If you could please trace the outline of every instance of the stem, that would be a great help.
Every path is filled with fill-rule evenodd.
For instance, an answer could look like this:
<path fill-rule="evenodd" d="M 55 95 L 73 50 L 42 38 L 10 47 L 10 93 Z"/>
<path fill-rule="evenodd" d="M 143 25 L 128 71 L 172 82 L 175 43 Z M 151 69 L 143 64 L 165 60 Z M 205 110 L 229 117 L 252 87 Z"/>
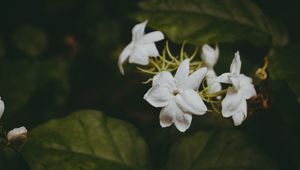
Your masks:
<path fill-rule="evenodd" d="M 210 98 L 211 97 L 215 97 L 223 95 L 227 93 L 227 89 L 226 89 L 213 93 L 208 94 L 205 96 Z"/>
<path fill-rule="evenodd" d="M 158 71 L 159 73 L 161 70 L 161 69 L 156 62 L 155 64 L 155 61 L 151 60 L 150 60 L 150 62 Z"/>
<path fill-rule="evenodd" d="M 166 41 L 166 46 L 165 46 L 167 53 L 172 60 L 178 65 L 180 64 L 178 60 L 177 60 L 175 56 L 174 57 L 170 51 L 168 43 L 168 41 Z"/>
<path fill-rule="evenodd" d="M 191 54 L 190 60 L 193 60 L 197 53 L 199 49 L 199 46 L 197 46 L 195 50 L 192 55 Z"/>
<path fill-rule="evenodd" d="M 158 73 L 158 72 L 147 70 L 143 69 L 139 67 L 137 67 L 138 70 L 144 73 L 150 74 L 154 75 Z"/>
<path fill-rule="evenodd" d="M 180 61 L 182 62 L 184 58 L 184 48 L 187 41 L 184 41 L 181 48 L 180 53 Z"/>

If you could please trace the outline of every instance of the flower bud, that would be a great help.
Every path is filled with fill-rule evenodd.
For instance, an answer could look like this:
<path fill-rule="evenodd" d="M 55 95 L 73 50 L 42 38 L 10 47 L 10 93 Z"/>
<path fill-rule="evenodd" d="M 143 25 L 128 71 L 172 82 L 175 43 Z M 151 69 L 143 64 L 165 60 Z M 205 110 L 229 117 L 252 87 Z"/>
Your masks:
<path fill-rule="evenodd" d="M 27 138 L 27 129 L 23 126 L 19 128 L 14 128 L 14 129 L 8 132 L 7 137 L 8 142 L 13 145 L 19 146 L 19 147 L 23 145 L 25 142 Z"/>
<path fill-rule="evenodd" d="M 4 112 L 5 107 L 4 102 L 1 100 L 1 96 L 0 99 L 0 120 Z"/>
<path fill-rule="evenodd" d="M 219 55 L 219 50 L 218 46 L 214 49 L 208 45 L 206 43 L 202 48 L 202 52 L 201 57 L 204 63 L 206 64 L 208 68 L 213 68 L 216 63 L 218 59 Z"/>

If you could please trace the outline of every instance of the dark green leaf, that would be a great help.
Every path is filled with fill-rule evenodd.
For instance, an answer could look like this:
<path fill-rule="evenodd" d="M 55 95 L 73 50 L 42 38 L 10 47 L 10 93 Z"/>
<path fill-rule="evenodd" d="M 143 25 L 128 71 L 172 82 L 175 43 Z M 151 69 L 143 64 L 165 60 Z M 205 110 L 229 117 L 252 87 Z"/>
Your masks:
<path fill-rule="evenodd" d="M 81 169 L 103 169 L 107 170 L 142 169 L 148 169 L 148 152 L 147 147 L 142 137 L 139 136 L 137 131 L 132 125 L 117 119 L 107 117 L 98 111 L 88 110 L 72 113 L 71 115 L 64 118 L 50 121 L 29 132 L 29 139 L 24 148 L 23 151 L 25 158 L 29 163 L 32 169 L 43 169 L 44 166 L 48 169 L 70 169 L 74 170 Z"/>
<path fill-rule="evenodd" d="M 300 140 L 299 132 L 300 126 L 300 105 L 295 99 L 293 92 L 289 88 L 286 82 L 282 81 L 268 81 L 269 87 L 268 86 L 269 100 L 269 106 L 267 110 L 262 110 L 251 116 L 249 116 L 250 118 L 245 124 L 244 128 L 251 136 L 255 140 L 259 143 L 270 156 L 274 160 L 277 162 L 281 169 L 297 169 L 297 166 L 299 166 Z"/>
<path fill-rule="evenodd" d="M 269 66 L 270 71 L 270 75 L 272 79 L 277 79 L 286 80 L 290 87 L 299 99 L 300 95 L 300 81 L 299 77 L 300 69 L 299 65 L 300 61 L 299 55 L 300 51 L 300 45 L 295 45 L 293 46 L 288 46 L 284 48 L 278 49 L 276 49 L 271 53 L 270 58 L 270 68 Z"/>
<path fill-rule="evenodd" d="M 195 134 L 191 136 L 185 137 L 180 140 L 173 145 L 170 150 L 168 160 L 166 164 L 166 169 L 169 170 L 273 170 L 277 169 L 271 161 L 244 135 L 240 132 L 236 130 L 224 130 L 220 131 L 202 131 Z"/>
<path fill-rule="evenodd" d="M 193 0 L 189 1 L 183 0 L 152 0 L 148 1 L 145 1 L 140 4 L 141 10 L 139 13 L 135 14 L 135 18 L 141 21 L 149 18 L 150 24 L 153 28 L 163 31 L 171 40 L 177 42 L 182 42 L 186 40 L 191 43 L 197 44 L 223 42 L 233 42 L 239 40 L 246 40 L 256 45 L 272 45 L 270 44 L 281 46 L 287 44 L 287 34 L 284 29 L 276 25 L 272 25 L 270 21 L 256 5 L 249 0 Z"/>
<path fill-rule="evenodd" d="M 27 170 L 31 169 L 29 167 L 19 152 L 9 147 L 4 145 L 0 145 L 0 169 L 3 170 Z"/>

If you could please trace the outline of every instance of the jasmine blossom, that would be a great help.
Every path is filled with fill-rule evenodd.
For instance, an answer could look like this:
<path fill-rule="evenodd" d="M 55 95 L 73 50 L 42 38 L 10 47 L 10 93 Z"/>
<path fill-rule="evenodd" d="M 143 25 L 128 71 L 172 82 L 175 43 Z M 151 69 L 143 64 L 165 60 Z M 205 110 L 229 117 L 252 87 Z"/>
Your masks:
<path fill-rule="evenodd" d="M 247 115 L 247 104 L 246 100 L 256 95 L 256 92 L 254 87 L 252 83 L 252 79 L 242 74 L 240 74 L 241 66 L 241 62 L 239 52 L 235 52 L 235 57 L 232 62 L 230 68 L 230 73 L 224 73 L 217 78 L 216 81 L 224 83 L 228 83 L 233 85 L 233 87 L 229 87 L 227 91 L 226 95 L 221 104 L 222 106 L 222 115 L 225 117 L 232 117 L 235 126 L 239 125 L 246 119 Z"/>
<path fill-rule="evenodd" d="M 154 76 L 152 84 L 152 88 L 144 95 L 144 99 L 148 102 L 155 107 L 162 107 L 160 114 L 160 125 L 163 127 L 167 127 L 174 123 L 177 129 L 182 132 L 186 131 L 190 126 L 192 119 L 192 114 L 198 115 L 202 115 L 206 113 L 207 108 L 201 98 L 196 92 L 200 85 L 207 72 L 207 68 L 201 68 L 189 75 L 189 59 L 185 59 L 179 66 L 174 78 L 170 72 L 164 71 Z"/>
<path fill-rule="evenodd" d="M 148 21 L 147 20 L 134 26 L 132 30 L 132 41 L 124 48 L 119 57 L 118 66 L 120 70 L 121 73 L 124 74 L 123 64 L 129 57 L 129 63 L 133 63 L 143 65 L 148 65 L 149 63 L 149 57 L 155 57 L 159 56 L 159 53 L 155 45 L 155 42 L 159 41 L 165 38 L 161 31 L 157 31 L 151 32 L 146 34 L 144 33 L 146 25 Z"/>

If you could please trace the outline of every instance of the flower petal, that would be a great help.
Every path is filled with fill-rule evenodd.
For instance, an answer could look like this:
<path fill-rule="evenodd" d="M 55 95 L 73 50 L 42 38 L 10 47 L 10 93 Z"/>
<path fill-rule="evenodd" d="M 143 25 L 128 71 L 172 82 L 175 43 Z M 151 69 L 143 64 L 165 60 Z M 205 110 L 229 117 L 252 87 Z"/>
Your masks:
<path fill-rule="evenodd" d="M 213 83 L 215 82 L 213 81 L 215 81 L 217 77 L 215 71 L 212 69 L 208 69 L 206 75 L 207 84 L 209 85 Z"/>
<path fill-rule="evenodd" d="M 239 110 L 240 106 L 244 99 L 242 93 L 239 91 L 238 91 L 232 87 L 229 87 L 227 91 L 227 93 L 221 104 L 222 106 L 222 113 L 223 117 L 229 117 L 235 114 Z"/>
<path fill-rule="evenodd" d="M 242 89 L 244 97 L 246 98 L 244 99 L 250 99 L 252 97 L 257 95 L 256 91 L 253 85 L 252 86 L 247 88 L 248 89 Z"/>
<path fill-rule="evenodd" d="M 231 84 L 231 80 L 229 78 L 231 75 L 231 73 L 224 73 L 222 74 L 215 79 L 216 82 L 224 83 Z"/>
<path fill-rule="evenodd" d="M 164 39 L 164 36 L 162 32 L 158 31 L 156 31 L 148 33 L 142 37 L 141 41 L 143 42 L 140 42 L 146 44 L 150 43 L 153 43 Z"/>
<path fill-rule="evenodd" d="M 187 86 L 187 87 L 192 89 L 194 90 L 198 90 L 199 87 L 201 83 L 207 72 L 207 68 L 205 67 L 200 69 L 199 69 L 193 73 L 188 77 Z"/>
<path fill-rule="evenodd" d="M 232 116 L 233 121 L 235 126 L 241 125 L 242 122 L 246 119 L 247 115 L 247 105 L 246 100 L 243 100 L 241 104 L 238 112 Z"/>
<path fill-rule="evenodd" d="M 230 68 L 230 72 L 233 74 L 237 74 L 238 75 L 240 74 L 241 66 L 241 62 L 239 52 L 238 50 L 235 54 L 234 60 L 233 58 Z"/>
<path fill-rule="evenodd" d="M 135 43 L 139 41 L 144 35 L 145 28 L 148 22 L 146 19 L 144 22 L 137 24 L 133 27 L 132 32 L 132 41 Z"/>
<path fill-rule="evenodd" d="M 147 55 L 152 57 L 156 57 L 159 56 L 159 53 L 154 43 L 149 43 L 151 44 L 146 44 L 142 45 L 146 50 L 147 51 Z"/>
<path fill-rule="evenodd" d="M 174 100 L 170 100 L 169 104 L 161 110 L 159 118 L 160 118 L 160 123 L 161 127 L 167 127 L 171 125 L 174 121 L 176 117 L 176 113 L 178 113 L 182 114 L 182 111 L 179 109 Z"/>
<path fill-rule="evenodd" d="M 124 70 L 122 64 L 123 66 L 123 64 L 127 59 L 131 53 L 133 48 L 133 44 L 131 43 L 129 44 L 124 48 L 119 57 L 118 64 L 119 69 L 122 75 L 123 74 L 124 76 Z"/>
<path fill-rule="evenodd" d="M 216 74 L 213 69 L 208 69 L 206 76 L 207 85 L 209 86 L 208 92 L 210 93 L 214 93 L 219 91 L 222 90 L 222 87 L 220 83 L 216 81 L 216 77 L 217 78 Z"/>
<path fill-rule="evenodd" d="M 0 99 L 0 120 L 4 112 L 5 108 L 4 102 L 1 100 L 1 96 Z"/>
<path fill-rule="evenodd" d="M 219 50 L 217 46 L 216 49 L 214 49 L 210 46 L 206 44 L 202 47 L 202 52 L 201 57 L 204 62 L 207 66 L 207 67 L 212 68 L 213 68 L 213 67 L 216 63 L 218 59 L 219 55 Z"/>
<path fill-rule="evenodd" d="M 208 90 L 209 94 L 214 93 L 215 93 L 222 90 L 222 87 L 220 83 L 216 82 L 215 82 L 211 84 Z M 221 96 L 218 96 L 219 99 Z"/>
<path fill-rule="evenodd" d="M 153 106 L 156 107 L 163 107 L 167 106 L 171 97 L 172 97 L 170 92 L 168 88 L 166 86 L 156 85 L 149 89 L 147 93 L 144 95 L 144 99 Z"/>
<path fill-rule="evenodd" d="M 132 52 L 129 58 L 129 63 L 133 63 L 143 65 L 148 65 L 149 63 L 149 56 L 147 51 L 147 49 L 148 51 L 147 46 L 139 45 L 135 45 L 135 47 Z"/>
<path fill-rule="evenodd" d="M 207 112 L 207 108 L 199 95 L 194 91 L 190 89 L 186 89 L 188 90 L 184 90 L 177 95 L 176 96 L 176 102 L 181 110 L 186 113 L 189 113 L 198 115 L 202 115 Z"/>
<path fill-rule="evenodd" d="M 233 86 L 236 90 L 240 89 L 240 80 L 238 75 L 234 74 L 232 75 L 230 75 L 229 78 Z"/>
<path fill-rule="evenodd" d="M 153 77 L 152 86 L 159 85 L 163 85 L 168 87 L 170 91 L 172 91 L 176 88 L 175 84 L 175 80 L 170 72 L 164 71 L 162 72 L 161 72 Z"/>
<path fill-rule="evenodd" d="M 237 126 L 242 125 L 240 124 L 244 121 L 245 117 L 241 112 L 238 113 L 233 115 L 232 117 L 234 125 Z"/>
<path fill-rule="evenodd" d="M 246 76 L 242 74 L 240 76 L 240 86 L 241 86 L 240 90 L 244 91 L 243 92 L 244 97 L 247 99 L 251 98 L 252 97 L 257 95 L 256 92 L 256 91 L 253 84 L 252 85 L 252 80 L 251 78 Z"/>
<path fill-rule="evenodd" d="M 184 132 L 190 127 L 192 119 L 192 115 L 185 113 L 182 112 L 182 113 L 177 112 L 176 115 L 176 119 L 175 117 L 174 123 L 176 127 L 180 132 Z"/>
<path fill-rule="evenodd" d="M 189 71 L 189 59 L 185 59 L 179 66 L 175 75 L 175 80 L 177 87 L 184 87 L 188 79 Z"/>

